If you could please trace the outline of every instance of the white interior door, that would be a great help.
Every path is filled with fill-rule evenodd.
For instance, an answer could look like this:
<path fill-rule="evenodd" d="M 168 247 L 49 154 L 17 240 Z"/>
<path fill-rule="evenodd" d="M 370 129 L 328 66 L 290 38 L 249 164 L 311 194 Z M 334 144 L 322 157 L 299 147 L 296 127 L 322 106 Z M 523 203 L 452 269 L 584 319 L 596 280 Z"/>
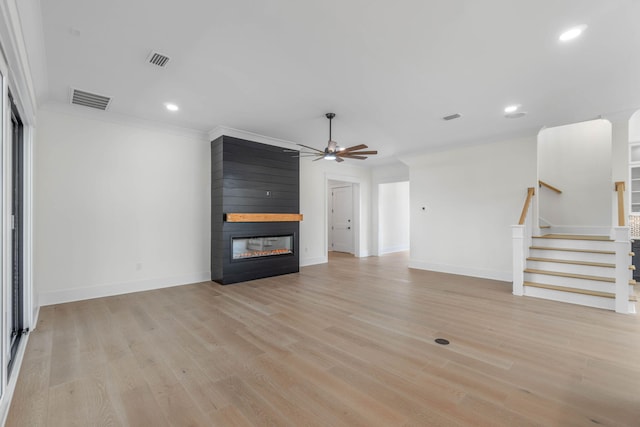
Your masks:
<path fill-rule="evenodd" d="M 334 188 L 331 191 L 331 227 L 330 234 L 331 240 L 330 250 L 349 253 L 354 253 L 353 207 L 353 189 L 351 184 L 347 186 Z"/>

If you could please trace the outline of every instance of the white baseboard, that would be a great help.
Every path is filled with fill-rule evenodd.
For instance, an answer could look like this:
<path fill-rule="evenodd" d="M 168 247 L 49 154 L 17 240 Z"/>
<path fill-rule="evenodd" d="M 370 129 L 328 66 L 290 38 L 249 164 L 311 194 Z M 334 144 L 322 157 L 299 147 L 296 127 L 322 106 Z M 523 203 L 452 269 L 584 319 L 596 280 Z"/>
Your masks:
<path fill-rule="evenodd" d="M 300 260 L 300 267 L 310 266 L 312 265 L 323 264 L 328 262 L 328 258 L 329 257 L 325 256 L 324 257 L 320 257 L 303 259 Z"/>
<path fill-rule="evenodd" d="M 30 331 L 32 331 L 36 329 L 38 320 L 39 318 L 40 306 L 38 306 L 34 308 L 34 314 L 33 312 L 32 322 L 30 326 Z"/>
<path fill-rule="evenodd" d="M 150 290 L 202 282 L 211 280 L 211 276 L 210 272 L 202 272 L 173 277 L 150 279 L 138 281 L 121 283 L 115 283 L 82 288 L 77 288 L 46 292 L 39 292 L 39 301 L 41 306 L 57 304 L 82 300 L 111 296 Z"/>
<path fill-rule="evenodd" d="M 356 257 L 361 258 L 369 257 L 370 255 L 368 250 L 362 250 L 357 254 L 355 254 Z"/>
<path fill-rule="evenodd" d="M 397 246 L 392 246 L 384 248 L 383 248 L 379 251 L 379 255 L 381 255 L 399 252 L 407 251 L 410 249 L 408 245 L 399 245 Z"/>
<path fill-rule="evenodd" d="M 509 271 L 501 271 L 481 269 L 462 267 L 458 266 L 437 264 L 410 259 L 408 264 L 409 268 L 419 269 L 459 275 L 495 280 L 507 282 L 513 282 L 513 274 Z"/>

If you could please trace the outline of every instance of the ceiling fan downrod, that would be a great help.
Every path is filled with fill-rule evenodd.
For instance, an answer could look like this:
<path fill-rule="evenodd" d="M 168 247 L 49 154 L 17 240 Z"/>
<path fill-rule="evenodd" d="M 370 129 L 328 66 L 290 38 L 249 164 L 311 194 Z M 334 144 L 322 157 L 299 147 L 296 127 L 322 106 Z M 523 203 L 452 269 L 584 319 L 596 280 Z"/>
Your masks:
<path fill-rule="evenodd" d="M 337 144 L 336 142 L 332 140 L 332 119 L 337 115 L 334 113 L 326 113 L 325 115 L 329 120 L 329 138 L 328 145 L 325 151 L 328 154 L 334 153 L 337 149 Z"/>

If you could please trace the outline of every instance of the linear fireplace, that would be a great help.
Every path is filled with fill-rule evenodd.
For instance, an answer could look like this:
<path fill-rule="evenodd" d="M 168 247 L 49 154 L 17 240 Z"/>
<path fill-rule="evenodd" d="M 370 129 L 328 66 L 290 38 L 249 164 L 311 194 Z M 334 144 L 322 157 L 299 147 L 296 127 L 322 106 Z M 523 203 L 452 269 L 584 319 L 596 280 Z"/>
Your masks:
<path fill-rule="evenodd" d="M 242 260 L 261 257 L 275 256 L 292 255 L 294 252 L 294 237 L 291 233 L 290 235 L 272 236 L 246 237 L 232 237 L 232 260 Z"/>
<path fill-rule="evenodd" d="M 299 272 L 299 221 L 303 220 L 299 212 L 299 159 L 278 147 L 252 142 L 223 135 L 212 142 L 211 227 L 211 268 L 212 280 L 224 285 L 285 274 Z"/>

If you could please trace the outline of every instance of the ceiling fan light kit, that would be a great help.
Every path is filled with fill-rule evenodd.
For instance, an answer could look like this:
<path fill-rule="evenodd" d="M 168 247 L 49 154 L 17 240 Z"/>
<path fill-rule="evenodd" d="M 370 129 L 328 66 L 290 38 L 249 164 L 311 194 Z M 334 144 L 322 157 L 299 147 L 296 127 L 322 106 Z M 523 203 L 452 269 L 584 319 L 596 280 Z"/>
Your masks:
<path fill-rule="evenodd" d="M 342 162 L 346 159 L 366 160 L 368 155 L 377 155 L 377 150 L 363 151 L 369 147 L 365 144 L 361 144 L 346 148 L 339 146 L 337 142 L 332 139 L 332 119 L 336 117 L 335 113 L 328 113 L 324 115 L 329 119 L 329 138 L 327 146 L 323 151 L 303 144 L 296 144 L 311 151 L 300 151 L 299 156 L 295 157 L 316 157 L 313 161 L 324 159 L 327 160 L 334 160 L 337 162 Z"/>

